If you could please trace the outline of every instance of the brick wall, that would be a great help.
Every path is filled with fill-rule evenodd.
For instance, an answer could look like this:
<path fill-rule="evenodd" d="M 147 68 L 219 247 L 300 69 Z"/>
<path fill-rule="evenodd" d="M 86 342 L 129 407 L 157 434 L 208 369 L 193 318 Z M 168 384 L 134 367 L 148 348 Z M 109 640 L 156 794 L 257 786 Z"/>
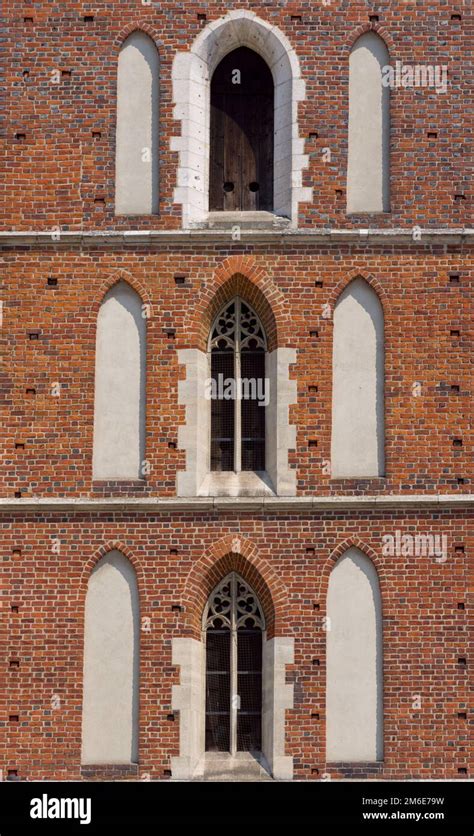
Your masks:
<path fill-rule="evenodd" d="M 297 348 L 298 403 L 289 412 L 298 433 L 290 464 L 296 469 L 298 495 L 311 496 L 370 494 L 469 494 L 471 485 L 472 302 L 468 294 L 473 260 L 467 245 L 375 244 L 229 243 L 137 245 L 22 245 L 5 247 L 1 378 L 3 436 L 0 484 L 1 497 L 175 496 L 176 472 L 185 469 L 184 452 L 175 447 L 185 411 L 178 406 L 177 385 L 185 370 L 177 365 L 177 349 L 203 346 L 215 303 L 240 283 L 271 332 L 273 344 Z M 171 710 L 171 688 L 180 678 L 171 661 L 172 638 L 197 634 L 201 608 L 215 567 L 235 567 L 276 603 L 271 630 L 295 638 L 295 661 L 286 674 L 294 685 L 295 705 L 286 718 L 286 754 L 294 756 L 295 778 L 374 776 L 374 766 L 325 765 L 325 634 L 322 628 L 329 571 L 343 545 L 358 544 L 376 563 L 381 585 L 384 626 L 384 760 L 376 774 L 383 778 L 462 777 L 472 773 L 467 740 L 467 679 L 472 630 L 468 633 L 467 563 L 472 545 L 465 510 L 342 510 L 323 513 L 224 511 L 163 513 L 8 511 L 0 517 L 3 591 L 0 767 L 26 779 L 79 779 L 80 759 L 84 595 L 92 565 L 110 548 L 121 548 L 137 569 L 142 615 L 151 617 L 152 630 L 141 634 L 140 775 L 169 778 L 172 757 L 179 754 L 179 716 Z M 228 11 L 225 3 L 106 3 L 29 4 L 9 1 L 9 34 L 5 46 L 5 118 L 1 131 L 8 181 L 0 222 L 4 230 L 180 229 L 182 208 L 172 202 L 178 161 L 169 144 L 180 128 L 173 116 L 171 72 L 175 51 L 188 49 L 205 24 Z M 472 219 L 466 103 L 473 29 L 466 3 L 333 2 L 328 7 L 318 3 L 251 4 L 255 13 L 281 28 L 298 54 L 308 97 L 299 106 L 300 131 L 311 159 L 302 184 L 313 187 L 314 203 L 300 205 L 300 227 L 462 227 Z M 360 274 L 375 286 L 384 308 L 386 356 L 386 478 L 332 481 L 322 464 L 330 458 L 332 319 L 322 316 L 324 304 L 333 306 L 346 283 Z M 92 484 L 95 323 L 100 302 L 108 288 L 122 277 L 151 305 L 147 345 L 147 458 L 152 470 L 144 483 Z M 449 92 L 395 90 L 392 94 L 392 213 L 347 218 L 345 196 L 348 53 L 355 37 L 372 24 L 386 40 L 393 61 L 449 65 Z M 156 39 L 161 61 L 160 216 L 136 218 L 114 217 L 114 155 L 116 62 L 120 42 L 137 24 Z M 447 534 L 449 554 L 445 564 L 428 557 L 383 557 L 380 538 L 396 531 Z M 237 562 L 228 540 L 237 535 L 250 543 L 248 556 Z M 134 772 L 89 770 L 83 778 L 134 778 Z M 331 148 L 331 163 L 323 162 L 323 148 Z M 176 273 L 187 276 L 184 285 L 175 283 Z M 50 81 L 59 68 L 59 85 Z"/>
<path fill-rule="evenodd" d="M 138 26 L 154 38 L 160 55 L 161 77 L 160 115 L 161 125 L 160 145 L 161 177 L 160 216 L 133 219 L 134 228 L 179 228 L 181 208 L 173 202 L 178 154 L 170 151 L 170 138 L 180 134 L 180 123 L 173 118 L 172 63 L 177 51 L 188 50 L 205 25 L 227 13 L 227 3 L 153 2 L 146 6 L 138 0 L 109 4 L 103 3 L 29 4 L 12 0 L 7 5 L 10 32 L 5 45 L 6 86 L 5 119 L 2 131 L 9 176 L 8 193 L 0 220 L 3 229 L 48 229 L 59 224 L 63 229 L 129 227 L 130 218 L 114 218 L 115 111 L 117 56 L 122 40 Z M 384 1 L 374 5 L 362 0 L 334 0 L 327 6 L 322 3 L 251 3 L 251 11 L 282 30 L 298 55 L 306 88 L 306 100 L 299 105 L 299 128 L 311 160 L 302 185 L 314 187 L 314 204 L 300 206 L 300 224 L 307 227 L 314 225 L 367 226 L 374 223 L 372 216 L 345 217 L 345 192 L 347 151 L 348 57 L 355 38 L 371 26 L 386 40 L 392 62 L 404 63 L 448 66 L 448 93 L 440 93 L 433 89 L 394 89 L 391 94 L 392 133 L 391 138 L 392 212 L 376 218 L 376 225 L 463 226 L 472 218 L 472 160 L 465 142 L 469 135 L 467 91 L 472 81 L 473 22 L 471 4 L 458 0 L 451 4 L 440 2 L 409 4 Z M 326 162 L 322 150 L 330 148 L 332 161 Z M 86 23 L 84 16 L 90 14 L 95 19 Z M 451 18 L 459 12 L 461 20 Z"/>
<path fill-rule="evenodd" d="M 107 548 L 119 546 L 136 567 L 142 617 L 150 616 L 150 631 L 141 631 L 140 772 L 155 778 L 166 777 L 171 757 L 179 754 L 179 716 L 171 710 L 171 686 L 179 681 L 179 672 L 171 665 L 171 642 L 175 636 L 196 635 L 201 595 L 206 595 L 213 563 L 233 567 L 262 590 L 268 584 L 275 598 L 275 634 L 295 637 L 295 663 L 287 669 L 287 680 L 294 684 L 294 708 L 286 713 L 287 754 L 294 756 L 295 778 L 320 779 L 325 772 L 337 777 L 344 771 L 325 765 L 325 633 L 323 628 L 329 572 L 340 552 L 352 543 L 362 548 L 376 563 L 381 585 L 384 639 L 384 763 L 379 768 L 384 778 L 457 778 L 459 768 L 469 768 L 468 721 L 457 716 L 468 710 L 468 668 L 457 660 L 468 656 L 466 557 L 473 545 L 463 512 L 334 512 L 314 515 L 281 513 L 254 518 L 252 514 L 160 514 L 50 514 L 18 516 L 5 524 L 2 535 L 3 572 L 7 593 L 7 608 L 18 605 L 18 613 L 6 612 L 10 637 L 3 664 L 8 689 L 2 688 L 5 769 L 17 769 L 20 778 L 79 778 L 80 758 L 84 594 L 91 568 Z M 444 563 L 428 557 L 383 557 L 381 535 L 398 529 L 402 532 L 427 531 L 448 535 L 448 556 Z M 238 536 L 245 560 L 228 554 L 231 538 Z M 52 537 L 60 538 L 60 554 L 52 549 Z M 420 709 L 411 707 L 418 694 L 421 700 Z M 19 722 L 8 721 L 10 715 L 18 715 Z M 8 667 L 16 658 L 20 667 Z"/>
<path fill-rule="evenodd" d="M 177 427 L 185 420 L 184 409 L 178 406 L 177 382 L 186 372 L 177 362 L 177 349 L 203 346 L 200 331 L 210 301 L 222 285 L 229 295 L 233 292 L 229 277 L 240 271 L 255 277 L 246 285 L 262 288 L 267 297 L 272 294 L 278 344 L 297 348 L 298 361 L 292 373 L 298 381 L 298 403 L 290 410 L 290 421 L 297 425 L 297 447 L 289 462 L 297 471 L 298 493 L 353 493 L 359 491 L 470 492 L 469 462 L 472 451 L 468 434 L 473 361 L 469 285 L 472 260 L 467 252 L 434 248 L 361 249 L 345 247 L 257 246 L 244 262 L 236 255 L 225 261 L 226 250 L 207 246 L 179 249 L 168 246 L 152 253 L 134 248 L 112 251 L 56 252 L 50 249 L 6 253 L 8 280 L 5 287 L 4 332 L 8 361 L 2 377 L 9 413 L 0 480 L 3 494 L 12 497 L 17 490 L 35 495 L 88 494 L 91 490 L 96 312 L 106 289 L 120 276 L 131 283 L 151 306 L 147 342 L 147 425 L 146 458 L 152 468 L 143 486 L 96 486 L 95 490 L 131 490 L 173 496 L 177 471 L 185 469 L 184 452 L 169 447 L 177 442 Z M 360 273 L 373 283 L 384 306 L 386 350 L 386 479 L 332 481 L 322 465 L 330 456 L 333 319 L 323 318 L 323 305 L 333 306 L 345 284 Z M 175 284 L 175 273 L 185 273 L 187 285 Z M 421 382 L 421 396 L 413 396 L 413 383 Z M 174 339 L 163 333 L 166 326 L 177 329 Z M 452 271 L 460 276 L 459 284 L 449 281 Z M 52 394 L 55 382 L 61 385 L 59 397 Z M 48 285 L 49 275 L 58 279 L 55 288 Z M 32 331 L 39 331 L 38 339 L 29 339 Z M 453 446 L 454 439 L 462 439 L 462 446 Z M 258 311 L 260 296 L 252 300 Z"/>

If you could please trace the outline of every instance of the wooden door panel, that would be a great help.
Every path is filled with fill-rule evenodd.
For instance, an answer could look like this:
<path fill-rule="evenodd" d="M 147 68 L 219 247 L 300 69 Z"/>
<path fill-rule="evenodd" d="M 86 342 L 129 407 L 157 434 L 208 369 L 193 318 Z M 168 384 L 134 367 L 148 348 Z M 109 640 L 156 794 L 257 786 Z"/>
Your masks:
<path fill-rule="evenodd" d="M 216 70 L 211 85 L 210 207 L 211 211 L 226 210 L 249 211 L 259 209 L 271 210 L 273 206 L 273 149 L 274 93 L 272 74 L 263 59 L 248 48 L 239 48 L 225 57 Z M 232 80 L 236 70 L 240 70 L 240 84 L 235 84 Z"/>

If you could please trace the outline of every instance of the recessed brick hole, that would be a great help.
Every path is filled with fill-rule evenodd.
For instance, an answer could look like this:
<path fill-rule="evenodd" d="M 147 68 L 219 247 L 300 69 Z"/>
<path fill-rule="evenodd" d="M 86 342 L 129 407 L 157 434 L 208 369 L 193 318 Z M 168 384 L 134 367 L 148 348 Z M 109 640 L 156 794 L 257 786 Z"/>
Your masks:
<path fill-rule="evenodd" d="M 19 668 L 20 664 L 19 660 L 17 659 L 11 659 L 9 663 L 10 668 Z"/>
<path fill-rule="evenodd" d="M 173 604 L 171 608 L 172 612 L 174 612 L 178 613 L 182 612 L 182 606 L 178 604 Z"/>
<path fill-rule="evenodd" d="M 94 203 L 97 207 L 101 207 L 105 206 L 105 198 L 101 197 L 96 197 L 98 198 L 94 198 Z"/>
<path fill-rule="evenodd" d="M 428 131 L 427 135 L 429 139 L 437 139 L 438 135 L 439 134 L 435 131 Z"/>
<path fill-rule="evenodd" d="M 177 555 L 178 553 L 178 549 L 173 547 L 174 548 L 170 548 L 170 552 L 169 550 L 170 555 Z"/>
<path fill-rule="evenodd" d="M 175 274 L 174 276 L 174 280 L 176 285 L 184 285 L 186 282 L 186 275 L 184 274 Z"/>
<path fill-rule="evenodd" d="M 18 558 L 21 556 L 21 549 L 17 548 L 13 548 L 12 553 L 13 557 Z"/>
<path fill-rule="evenodd" d="M 461 14 L 457 13 L 453 13 L 452 15 L 451 13 L 451 21 L 458 22 L 459 22 L 463 19 L 462 18 Z"/>
<path fill-rule="evenodd" d="M 19 715 L 12 714 L 14 715 L 9 715 L 9 722 L 15 723 L 19 722 Z"/>
<path fill-rule="evenodd" d="M 311 715 L 311 719 L 319 720 L 320 719 L 320 715 L 319 712 L 312 712 Z"/>
<path fill-rule="evenodd" d="M 319 769 L 317 768 L 311 768 L 311 774 L 314 775 L 319 775 Z"/>
<path fill-rule="evenodd" d="M 460 391 L 460 386 L 457 384 L 452 384 L 450 388 L 453 393 L 459 393 Z"/>
<path fill-rule="evenodd" d="M 316 131 L 311 131 L 313 132 L 309 132 L 308 138 L 311 140 L 314 140 L 319 138 L 319 133 Z"/>
<path fill-rule="evenodd" d="M 315 287 L 322 288 L 323 286 L 323 281 L 321 280 L 316 280 L 314 284 L 315 284 Z"/>
<path fill-rule="evenodd" d="M 343 190 L 339 188 L 336 188 L 335 191 L 335 196 L 339 198 L 343 196 Z"/>
<path fill-rule="evenodd" d="M 467 712 L 462 711 L 457 713 L 457 717 L 460 719 L 466 720 L 467 718 Z"/>
<path fill-rule="evenodd" d="M 202 21 L 203 21 L 207 20 L 207 16 L 206 13 L 201 12 L 200 14 L 198 11 L 197 16 L 197 20 Z"/>
<path fill-rule="evenodd" d="M 298 14 L 293 14 L 295 15 L 291 15 L 290 18 L 292 22 L 302 22 L 302 15 Z"/>
<path fill-rule="evenodd" d="M 309 385 L 308 388 L 308 392 L 313 393 L 317 393 L 318 391 L 318 386 L 316 385 Z"/>
<path fill-rule="evenodd" d="M 25 447 L 25 443 L 23 442 L 15 442 L 15 449 L 24 449 Z"/>
<path fill-rule="evenodd" d="M 320 333 L 316 330 L 310 330 L 309 335 L 313 338 L 318 338 L 319 334 Z"/>
<path fill-rule="evenodd" d="M 173 722 L 175 719 L 175 715 L 173 714 L 168 714 L 167 717 L 167 721 Z"/>
<path fill-rule="evenodd" d="M 22 132 L 16 132 L 15 135 L 15 140 L 22 142 L 26 140 L 26 134 Z"/>
<path fill-rule="evenodd" d="M 457 771 L 458 771 L 458 774 L 465 775 L 469 774 L 468 773 L 468 771 L 466 767 L 459 767 Z"/>
<path fill-rule="evenodd" d="M 18 776 L 18 770 L 14 769 L 9 769 L 7 772 L 7 780 L 15 780 Z"/>
<path fill-rule="evenodd" d="M 458 273 L 449 273 L 449 282 L 453 284 L 459 284 L 460 282 L 460 274 Z"/>
<path fill-rule="evenodd" d="M 313 546 L 307 546 L 305 550 L 306 552 L 306 554 L 315 554 L 315 547 Z"/>
<path fill-rule="evenodd" d="M 371 15 L 369 15 L 369 21 L 373 23 L 379 21 L 379 15 L 375 14 Z"/>
<path fill-rule="evenodd" d="M 26 391 L 26 395 L 31 396 L 35 396 L 36 394 L 36 389 L 34 388 L 27 388 Z"/>
<path fill-rule="evenodd" d="M 458 602 L 457 607 L 458 610 L 465 610 L 465 606 L 464 602 Z"/>
<path fill-rule="evenodd" d="M 177 447 L 177 446 L 176 442 L 172 441 L 171 441 L 169 442 L 168 443 L 168 448 L 171 449 L 176 449 Z"/>
<path fill-rule="evenodd" d="M 467 665 L 467 658 L 465 657 L 458 657 L 458 664 L 463 667 L 466 667 Z"/>
<path fill-rule="evenodd" d="M 97 140 L 98 139 L 100 139 L 102 135 L 101 131 L 95 130 L 93 130 L 92 133 L 92 137 Z"/>
<path fill-rule="evenodd" d="M 460 336 L 460 330 L 456 329 L 451 329 L 450 332 L 450 336 L 455 338 L 459 338 Z"/>
<path fill-rule="evenodd" d="M 25 16 L 23 19 L 25 24 L 32 24 L 34 19 L 33 18 L 32 16 Z"/>
<path fill-rule="evenodd" d="M 165 327 L 163 329 L 164 334 L 170 338 L 174 338 L 176 333 L 176 329 L 174 328 Z"/>
<path fill-rule="evenodd" d="M 320 609 L 320 604 L 318 603 L 313 603 L 313 610 L 319 611 Z"/>
<path fill-rule="evenodd" d="M 40 332 L 38 331 L 30 331 L 32 332 L 28 332 L 28 338 L 31 340 L 38 340 Z"/>
<path fill-rule="evenodd" d="M 17 605 L 11 605 L 11 612 L 16 614 L 19 613 L 19 606 Z"/>
<path fill-rule="evenodd" d="M 86 23 L 95 21 L 94 20 L 94 15 L 84 15 L 83 19 Z"/>
<path fill-rule="evenodd" d="M 54 287 L 58 286 L 58 281 L 57 277 L 48 277 L 47 280 L 47 285 L 50 286 Z"/>
<path fill-rule="evenodd" d="M 320 660 L 318 659 L 313 659 L 312 662 L 313 665 L 316 666 L 320 666 Z"/>
<path fill-rule="evenodd" d="M 163 777 L 167 778 L 171 778 L 172 776 L 172 771 L 168 769 L 163 771 Z"/>
<path fill-rule="evenodd" d="M 14 497 L 17 498 L 21 498 L 22 494 L 20 490 L 14 492 Z"/>
<path fill-rule="evenodd" d="M 29 70 L 23 70 L 23 72 L 22 74 L 24 79 L 27 79 L 29 76 Z"/>
<path fill-rule="evenodd" d="M 454 549 L 455 553 L 463 553 L 465 552 L 465 548 L 464 545 L 455 545 Z"/>
<path fill-rule="evenodd" d="M 317 447 L 318 443 L 319 442 L 315 439 L 310 439 L 308 442 L 308 446 L 311 448 Z"/>
<path fill-rule="evenodd" d="M 71 77 L 71 71 L 69 70 L 61 70 L 61 78 L 65 80 L 69 80 Z"/>
<path fill-rule="evenodd" d="M 462 485 L 465 484 L 465 480 L 464 477 L 457 477 L 457 481 L 456 479 L 458 485 Z"/>
<path fill-rule="evenodd" d="M 466 199 L 465 194 L 459 192 L 454 194 L 454 201 L 456 202 L 460 202 Z"/>
<path fill-rule="evenodd" d="M 460 438 L 454 438 L 452 444 L 453 442 L 453 447 L 462 447 L 463 445 L 463 440 Z"/>

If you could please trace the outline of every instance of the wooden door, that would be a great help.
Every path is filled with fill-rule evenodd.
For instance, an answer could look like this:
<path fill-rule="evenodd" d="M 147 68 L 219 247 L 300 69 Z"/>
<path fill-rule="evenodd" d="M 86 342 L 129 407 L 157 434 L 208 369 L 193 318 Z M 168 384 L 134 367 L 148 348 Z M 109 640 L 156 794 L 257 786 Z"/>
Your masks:
<path fill-rule="evenodd" d="M 274 123 L 274 89 L 272 75 L 265 61 L 250 49 L 243 47 L 235 50 L 223 59 L 214 72 L 211 85 L 210 185 L 210 211 L 232 211 L 273 210 L 273 145 Z"/>

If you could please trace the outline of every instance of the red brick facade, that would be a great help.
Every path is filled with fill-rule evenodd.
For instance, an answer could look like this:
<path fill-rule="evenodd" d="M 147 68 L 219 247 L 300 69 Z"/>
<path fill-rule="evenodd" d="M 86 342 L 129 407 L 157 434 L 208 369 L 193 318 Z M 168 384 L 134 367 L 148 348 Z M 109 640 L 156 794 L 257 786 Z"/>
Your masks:
<path fill-rule="evenodd" d="M 4 262 L 1 390 L 4 433 L 1 453 L 0 494 L 8 503 L 0 507 L 3 603 L 0 705 L 0 768 L 23 779 L 80 779 L 84 599 L 90 572 L 101 556 L 116 548 L 130 559 L 137 573 L 141 617 L 150 617 L 152 629 L 141 633 L 139 766 L 128 773 L 112 766 L 81 777 L 171 777 L 171 758 L 179 755 L 179 714 L 172 710 L 172 685 L 179 684 L 179 669 L 172 664 L 172 638 L 199 635 L 202 611 L 210 591 L 227 572 L 235 569 L 259 594 L 269 635 L 295 637 L 295 664 L 287 666 L 287 681 L 294 685 L 294 707 L 285 714 L 286 754 L 293 757 L 294 777 L 460 778 L 473 775 L 468 688 L 472 634 L 469 630 L 468 562 L 474 548 L 467 504 L 472 482 L 472 252 L 467 237 L 453 235 L 472 220 L 471 156 L 462 152 L 468 130 L 468 54 L 474 40 L 467 4 L 366 3 L 333 1 L 329 6 L 313 3 L 250 4 L 253 12 L 284 31 L 298 55 L 307 92 L 297 118 L 310 160 L 302 185 L 313 187 L 313 204 L 300 204 L 299 229 L 441 228 L 454 234 L 443 241 L 311 242 L 295 238 L 256 241 L 168 240 L 158 243 L 5 241 Z M 173 114 L 171 70 L 176 51 L 186 51 L 207 23 L 227 13 L 226 3 L 106 3 L 26 4 L 10 0 L 3 142 L 9 185 L 0 211 L 2 231 L 181 230 L 181 209 L 173 200 L 178 162 L 169 140 L 180 131 Z M 289 453 L 289 466 L 297 472 L 297 497 L 434 497 L 431 506 L 301 508 L 226 508 L 224 503 L 192 510 L 73 508 L 69 499 L 175 498 L 177 472 L 185 469 L 185 453 L 177 447 L 178 427 L 185 422 L 185 408 L 178 403 L 178 381 L 186 375 L 176 351 L 204 347 L 216 311 L 238 293 L 254 307 L 265 328 L 270 348 L 296 348 L 298 358 L 289 375 L 297 381 L 297 403 L 290 407 L 290 420 L 297 428 L 296 448 Z M 384 666 L 384 759 L 379 764 L 326 765 L 325 752 L 325 617 L 327 584 L 335 559 L 354 544 L 376 564 L 382 595 Z M 385 316 L 385 477 L 332 480 L 322 465 L 330 459 L 333 321 L 322 313 L 326 304 L 331 312 L 345 285 L 360 275 L 378 292 Z M 143 482 L 92 482 L 95 339 L 97 314 L 105 292 L 123 278 L 150 308 L 147 324 L 146 456 L 151 472 Z M 383 35 L 394 61 L 449 65 L 449 92 L 394 90 L 391 105 L 391 212 L 375 216 L 345 216 L 345 178 L 347 154 L 347 60 L 356 36 L 371 27 Z M 137 27 L 152 35 L 160 54 L 160 215 L 114 217 L 114 156 L 116 61 L 120 43 Z M 382 554 L 382 536 L 395 530 L 448 535 L 448 558 L 387 556 Z M 22 501 L 63 499 L 65 508 L 21 509 Z M 332 165 L 321 162 L 324 147 L 332 148 Z M 48 82 L 54 69 L 63 71 L 59 85 Z"/>

